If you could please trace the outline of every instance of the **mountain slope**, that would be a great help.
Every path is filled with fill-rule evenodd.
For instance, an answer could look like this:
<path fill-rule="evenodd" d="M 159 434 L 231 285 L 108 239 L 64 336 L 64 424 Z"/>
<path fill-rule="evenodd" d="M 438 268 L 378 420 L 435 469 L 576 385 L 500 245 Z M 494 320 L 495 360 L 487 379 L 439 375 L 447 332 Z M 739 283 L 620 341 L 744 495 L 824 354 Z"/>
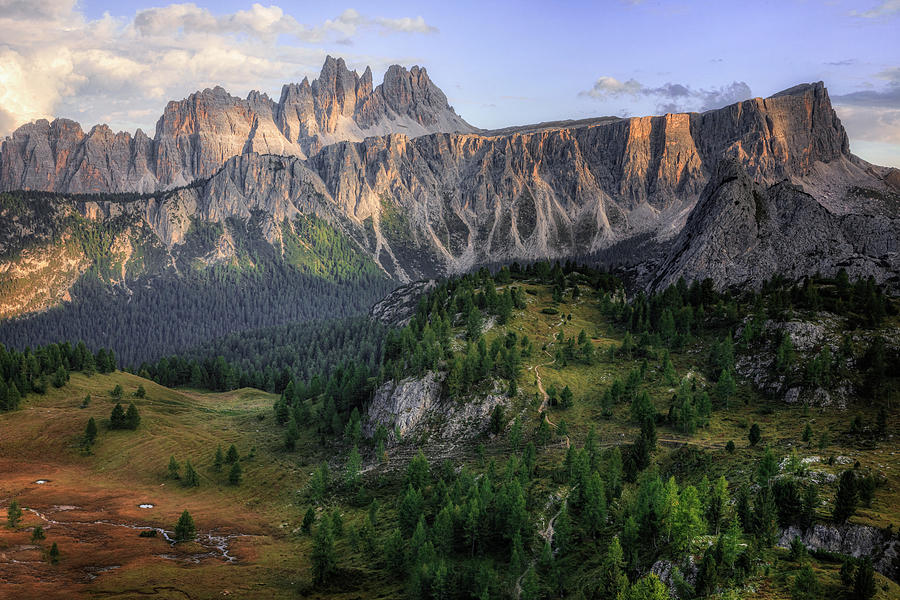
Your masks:
<path fill-rule="evenodd" d="M 735 161 L 724 161 L 719 167 L 675 241 L 667 258 L 653 280 L 652 287 L 662 289 L 683 277 L 688 281 L 710 277 L 721 287 L 743 287 L 758 288 L 764 280 L 777 273 L 791 279 L 799 279 L 816 272 L 834 274 L 842 267 L 856 277 L 895 278 L 900 271 L 900 243 L 897 235 L 900 230 L 900 197 L 886 200 L 870 199 L 868 213 L 835 214 L 823 206 L 801 188 L 786 181 L 767 187 L 753 182 L 742 165 Z"/>

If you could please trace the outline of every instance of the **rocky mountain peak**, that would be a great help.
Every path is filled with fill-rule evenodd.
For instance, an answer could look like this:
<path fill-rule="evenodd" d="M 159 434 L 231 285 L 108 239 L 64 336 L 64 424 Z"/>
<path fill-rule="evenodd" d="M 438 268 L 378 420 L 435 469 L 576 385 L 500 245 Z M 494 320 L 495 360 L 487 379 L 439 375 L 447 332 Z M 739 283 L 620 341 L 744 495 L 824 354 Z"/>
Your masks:
<path fill-rule="evenodd" d="M 348 69 L 344 59 L 327 56 L 318 78 L 284 85 L 278 103 L 259 91 L 251 91 L 244 100 L 217 86 L 198 91 L 181 100 L 169 102 L 157 122 L 154 139 L 148 144 L 145 136 L 115 135 L 107 128 L 95 127 L 86 136 L 78 122 L 62 119 L 25 124 L 4 141 L 0 153 L 0 190 L 29 189 L 74 193 L 87 192 L 146 192 L 180 186 L 214 174 L 230 157 L 250 152 L 305 157 L 332 143 L 400 132 L 412 137 L 437 132 L 473 131 L 472 127 L 455 114 L 446 103 L 446 97 L 428 78 L 423 69 L 390 67 L 388 79 L 389 101 L 385 101 L 384 84 L 374 88 L 370 67 L 361 76 Z M 80 146 L 90 139 L 90 152 Z"/>

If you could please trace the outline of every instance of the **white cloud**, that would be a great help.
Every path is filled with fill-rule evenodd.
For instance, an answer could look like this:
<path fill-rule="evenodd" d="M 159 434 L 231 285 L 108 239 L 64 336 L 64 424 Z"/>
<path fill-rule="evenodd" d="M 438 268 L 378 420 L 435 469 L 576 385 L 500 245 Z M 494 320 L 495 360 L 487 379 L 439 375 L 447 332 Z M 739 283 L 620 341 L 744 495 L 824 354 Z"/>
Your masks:
<path fill-rule="evenodd" d="M 86 128 L 99 121 L 111 121 L 114 128 L 152 127 L 154 117 L 160 114 L 166 100 L 181 98 L 195 90 L 219 84 L 238 94 L 252 88 L 277 90 L 284 83 L 318 71 L 327 52 L 320 46 L 347 41 L 367 31 L 382 34 L 425 34 L 437 31 L 421 17 L 390 18 L 366 15 L 349 8 L 335 18 L 305 25 L 276 5 L 254 4 L 247 9 L 220 16 L 190 2 L 140 10 L 131 18 L 105 16 L 89 21 L 74 0 L 0 0 L 0 137 L 27 121 L 59 115 L 79 119 Z M 392 61 L 378 57 L 359 57 L 379 68 Z"/>
<path fill-rule="evenodd" d="M 853 16 L 869 19 L 878 19 L 884 17 L 889 17 L 900 12 L 900 0 L 885 0 L 868 10 L 862 11 L 852 11 L 849 13 Z"/>

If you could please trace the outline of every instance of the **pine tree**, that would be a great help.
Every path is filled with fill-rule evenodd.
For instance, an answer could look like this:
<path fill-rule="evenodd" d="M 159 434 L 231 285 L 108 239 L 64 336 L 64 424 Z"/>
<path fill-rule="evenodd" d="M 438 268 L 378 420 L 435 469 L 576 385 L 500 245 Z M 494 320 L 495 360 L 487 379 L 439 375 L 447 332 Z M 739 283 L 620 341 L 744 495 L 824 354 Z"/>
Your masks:
<path fill-rule="evenodd" d="M 582 495 L 582 506 L 581 510 L 582 514 L 583 524 L 587 532 L 591 535 L 596 535 L 600 530 L 604 524 L 607 516 L 607 510 L 605 488 L 603 481 L 599 474 L 595 471 L 590 476 L 585 483 Z"/>
<path fill-rule="evenodd" d="M 67 370 L 61 365 L 57 368 L 52 379 L 52 385 L 57 388 L 63 387 L 69 379 L 69 374 Z"/>
<path fill-rule="evenodd" d="M 776 541 L 779 529 L 777 508 L 771 488 L 767 487 L 761 487 L 757 495 L 757 499 L 754 508 L 753 519 L 754 529 L 760 542 L 763 547 L 771 547 Z"/>
<path fill-rule="evenodd" d="M 761 439 L 761 431 L 759 425 L 755 422 L 751 427 L 749 432 L 748 439 L 751 447 L 754 447 Z"/>
<path fill-rule="evenodd" d="M 16 528 L 23 515 L 23 512 L 17 500 L 13 499 L 7 509 L 7 522 L 9 528 Z"/>
<path fill-rule="evenodd" d="M 858 501 L 858 493 L 856 477 L 852 470 L 845 470 L 840 476 L 833 514 L 834 520 L 839 523 L 844 523 L 855 513 Z"/>
<path fill-rule="evenodd" d="M 336 555 L 334 548 L 334 539 L 328 519 L 322 519 L 317 529 L 312 551 L 310 556 L 312 577 L 315 585 L 321 585 L 327 581 L 330 576 L 334 574 L 337 568 Z"/>
<path fill-rule="evenodd" d="M 628 586 L 628 580 L 624 571 L 625 563 L 623 557 L 623 552 L 618 537 L 613 537 L 609 545 L 601 567 L 597 597 L 616 600 L 623 598 Z"/>
<path fill-rule="evenodd" d="M 174 535 L 177 542 L 192 541 L 196 534 L 196 527 L 193 518 L 187 510 L 184 510 L 177 522 L 174 529 Z"/>
<path fill-rule="evenodd" d="M 98 431 L 94 418 L 90 417 L 86 426 L 84 434 L 84 445 L 88 448 L 93 445 L 97 437 Z"/>
<path fill-rule="evenodd" d="M 137 409 L 134 403 L 130 403 L 124 418 L 124 428 L 135 430 L 138 428 L 141 419 Z"/>
<path fill-rule="evenodd" d="M 143 385 L 139 384 L 134 394 L 136 398 L 143 399 L 146 395 L 146 391 Z"/>
<path fill-rule="evenodd" d="M 224 455 L 222 451 L 221 445 L 218 445 L 215 453 L 213 467 L 216 472 L 221 472 L 223 466 L 224 460 Z"/>
<path fill-rule="evenodd" d="M 174 456 L 170 456 L 170 460 L 168 464 L 168 469 L 167 476 L 172 479 L 179 479 L 180 477 L 179 473 L 180 467 Z"/>
<path fill-rule="evenodd" d="M 233 486 L 237 486 L 241 484 L 242 480 L 242 469 L 239 462 L 234 462 L 230 470 L 228 478 L 229 484 Z"/>
<path fill-rule="evenodd" d="M 729 370 L 723 370 L 716 385 L 716 394 L 722 406 L 727 409 L 729 406 L 729 402 L 736 390 L 736 384 Z"/>
<path fill-rule="evenodd" d="M 353 446 L 349 453 L 345 466 L 345 483 L 351 490 L 355 490 L 359 487 L 360 468 L 361 470 L 362 459 L 356 446 Z"/>
<path fill-rule="evenodd" d="M 239 454 L 234 444 L 232 444 L 229 448 L 226 455 L 225 460 L 226 464 L 231 464 L 236 463 L 239 459 Z"/>
<path fill-rule="evenodd" d="M 125 427 L 126 419 L 126 415 L 121 403 L 117 403 L 113 409 L 110 416 L 110 429 L 122 429 Z"/>
<path fill-rule="evenodd" d="M 197 487 L 200 483 L 198 474 L 191 464 L 190 460 L 185 462 L 185 471 L 184 476 L 182 479 L 182 485 L 185 487 Z"/>
<path fill-rule="evenodd" d="M 315 510 L 311 507 L 309 507 L 306 512 L 303 519 L 301 526 L 301 530 L 305 533 L 310 534 L 312 526 L 316 520 Z"/>
<path fill-rule="evenodd" d="M 42 526 L 39 525 L 34 527 L 31 538 L 31 542 L 34 543 L 44 540 L 46 536 L 44 530 Z"/>
<path fill-rule="evenodd" d="M 57 543 L 54 541 L 48 554 L 51 564 L 58 564 L 60 556 L 60 552 Z"/>
<path fill-rule="evenodd" d="M 18 409 L 20 403 L 21 397 L 19 390 L 15 383 L 11 382 L 7 391 L 6 410 L 13 411 Z"/>
<path fill-rule="evenodd" d="M 327 463 L 323 461 L 313 474 L 309 483 L 310 493 L 314 501 L 318 503 L 323 500 L 329 484 L 329 473 Z"/>
<path fill-rule="evenodd" d="M 541 598 L 540 589 L 540 581 L 534 567 L 530 567 L 522 579 L 521 588 L 521 592 L 519 598 L 522 600 L 538 600 Z"/>
<path fill-rule="evenodd" d="M 809 422 L 807 422 L 804 429 L 802 436 L 802 441 L 805 442 L 810 443 L 813 435 L 813 431 Z"/>
<path fill-rule="evenodd" d="M 660 580 L 657 575 L 651 573 L 637 580 L 630 588 L 627 596 L 629 600 L 670 600 L 668 588 Z"/>
<path fill-rule="evenodd" d="M 854 600 L 869 600 L 875 595 L 876 587 L 872 562 L 870 557 L 866 556 L 858 565 L 856 571 L 856 575 L 853 588 L 853 596 Z"/>

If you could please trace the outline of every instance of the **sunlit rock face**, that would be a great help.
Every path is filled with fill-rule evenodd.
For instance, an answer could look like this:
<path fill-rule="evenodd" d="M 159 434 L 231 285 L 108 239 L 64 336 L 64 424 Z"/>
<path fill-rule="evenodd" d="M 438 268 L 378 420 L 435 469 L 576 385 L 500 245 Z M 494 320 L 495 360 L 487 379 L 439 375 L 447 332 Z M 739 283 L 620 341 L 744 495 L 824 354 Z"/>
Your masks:
<path fill-rule="evenodd" d="M 230 157 L 251 153 L 304 157 L 331 143 L 399 132 L 414 136 L 437 132 L 467 132 L 475 130 L 454 112 L 443 93 L 431 82 L 424 68 L 392 66 L 385 75 L 384 82 L 373 90 L 371 70 L 367 68 L 362 77 L 347 68 L 343 60 L 328 57 L 317 80 L 285 85 L 278 103 L 254 90 L 243 100 L 218 87 L 197 92 L 183 100 L 169 102 L 158 122 L 153 140 L 139 130 L 135 134 L 115 133 L 103 124 L 85 133 L 79 124 L 66 119 L 42 120 L 22 126 L 3 142 L 0 158 L 0 190 L 24 189 L 72 193 L 113 192 L 149 192 L 187 185 L 197 179 L 212 176 Z"/>

